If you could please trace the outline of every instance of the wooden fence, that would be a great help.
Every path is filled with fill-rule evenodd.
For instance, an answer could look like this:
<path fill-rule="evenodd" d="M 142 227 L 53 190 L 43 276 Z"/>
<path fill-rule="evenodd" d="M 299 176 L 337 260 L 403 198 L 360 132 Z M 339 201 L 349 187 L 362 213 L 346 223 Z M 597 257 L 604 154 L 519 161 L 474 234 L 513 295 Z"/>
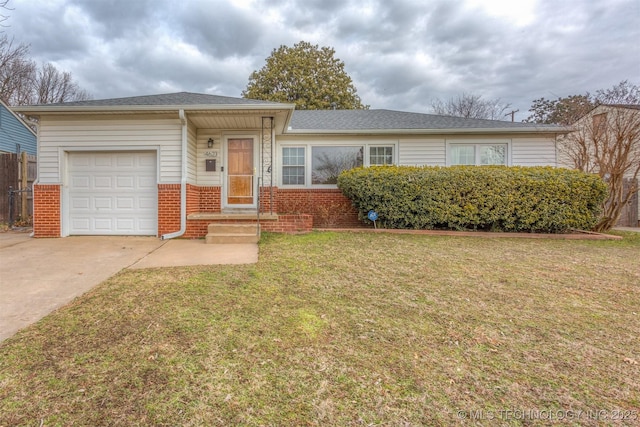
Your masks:
<path fill-rule="evenodd" d="M 639 207 L 638 193 L 637 191 L 629 201 L 623 208 L 619 219 L 616 225 L 619 226 L 632 227 L 636 227 L 640 226 L 639 220 L 640 221 L 638 209 Z M 633 181 L 630 179 L 625 179 L 624 181 L 623 194 L 627 194 L 631 187 Z"/>
<path fill-rule="evenodd" d="M 20 155 L 13 153 L 4 153 L 0 154 L 0 222 L 8 223 L 11 220 L 29 220 L 33 214 L 33 197 L 32 186 L 37 174 L 37 160 L 35 156 L 28 155 L 23 151 Z M 11 201 L 10 190 L 18 191 L 13 193 L 13 200 Z"/>

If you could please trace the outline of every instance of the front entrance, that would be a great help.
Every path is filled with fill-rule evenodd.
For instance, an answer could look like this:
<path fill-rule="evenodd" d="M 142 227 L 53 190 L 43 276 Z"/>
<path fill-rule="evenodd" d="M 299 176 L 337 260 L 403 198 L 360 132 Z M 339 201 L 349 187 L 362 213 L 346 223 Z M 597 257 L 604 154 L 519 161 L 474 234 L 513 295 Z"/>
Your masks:
<path fill-rule="evenodd" d="M 232 207 L 255 207 L 254 188 L 255 188 L 254 177 L 254 138 L 231 138 L 227 140 L 227 173 L 226 196 L 226 205 Z"/>

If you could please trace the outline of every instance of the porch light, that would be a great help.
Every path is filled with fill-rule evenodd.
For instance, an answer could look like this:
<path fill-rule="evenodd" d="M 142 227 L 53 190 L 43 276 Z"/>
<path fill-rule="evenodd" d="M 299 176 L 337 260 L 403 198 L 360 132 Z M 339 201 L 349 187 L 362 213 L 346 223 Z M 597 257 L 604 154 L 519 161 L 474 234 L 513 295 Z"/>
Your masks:
<path fill-rule="evenodd" d="M 207 144 L 208 148 L 212 148 L 214 144 L 214 140 L 211 138 L 209 138 L 207 142 Z"/>

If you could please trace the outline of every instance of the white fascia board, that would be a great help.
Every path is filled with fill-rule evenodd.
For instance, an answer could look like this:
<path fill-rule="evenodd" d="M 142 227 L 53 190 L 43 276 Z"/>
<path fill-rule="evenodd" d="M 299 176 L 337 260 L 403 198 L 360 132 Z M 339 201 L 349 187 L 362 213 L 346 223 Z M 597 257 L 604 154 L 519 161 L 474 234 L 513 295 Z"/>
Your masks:
<path fill-rule="evenodd" d="M 357 135 L 394 134 L 404 134 L 409 135 L 422 134 L 488 134 L 541 133 L 564 134 L 574 130 L 569 127 L 562 127 L 550 127 L 540 128 L 536 127 L 524 128 L 461 128 L 439 129 L 382 129 L 360 130 L 319 130 L 307 129 L 287 130 L 286 135 L 323 135 L 330 134 L 334 135 L 338 134 Z"/>
<path fill-rule="evenodd" d="M 51 104 L 52 105 L 22 106 L 15 108 L 16 111 L 28 113 L 49 113 L 53 114 L 60 113 L 72 113 L 101 112 L 110 113 L 119 112 L 123 113 L 132 112 L 176 112 L 182 109 L 186 112 L 201 111 L 232 110 L 293 110 L 295 104 L 224 104 L 220 105 L 216 104 L 194 105 L 140 105 L 76 106 L 63 106 Z"/>

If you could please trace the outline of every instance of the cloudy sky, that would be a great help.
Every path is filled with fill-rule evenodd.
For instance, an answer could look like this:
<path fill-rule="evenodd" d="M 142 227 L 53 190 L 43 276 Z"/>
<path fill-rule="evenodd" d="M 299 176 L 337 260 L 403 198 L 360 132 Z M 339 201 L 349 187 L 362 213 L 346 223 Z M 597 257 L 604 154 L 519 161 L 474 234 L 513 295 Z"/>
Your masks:
<path fill-rule="evenodd" d="M 184 91 L 240 97 L 251 72 L 262 67 L 273 49 L 283 45 L 291 46 L 301 40 L 334 48 L 352 79 L 363 102 L 373 107 L 427 113 L 434 98 L 446 99 L 465 92 L 509 102 L 517 110 L 516 121 L 526 118 L 533 99 L 566 96 L 610 87 L 625 79 L 640 85 L 640 0 L 10 0 L 6 33 L 18 43 L 30 44 L 30 56 L 39 63 L 51 62 L 60 69 L 71 72 L 77 82 L 96 99 Z"/>

